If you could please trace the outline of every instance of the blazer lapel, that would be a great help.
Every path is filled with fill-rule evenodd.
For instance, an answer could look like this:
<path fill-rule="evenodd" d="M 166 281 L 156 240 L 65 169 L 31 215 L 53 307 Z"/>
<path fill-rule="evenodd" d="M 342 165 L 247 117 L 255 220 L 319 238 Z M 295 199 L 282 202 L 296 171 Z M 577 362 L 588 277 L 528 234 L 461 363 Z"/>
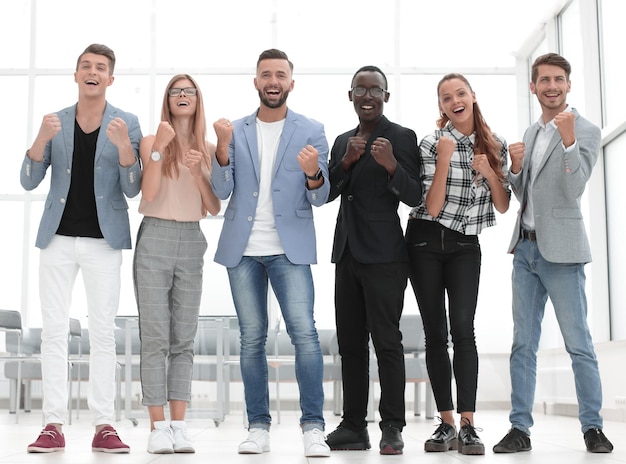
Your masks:
<path fill-rule="evenodd" d="M 259 160 L 259 153 L 257 136 L 256 117 L 256 112 L 247 118 L 243 126 L 243 131 L 248 147 L 249 153 L 255 173 L 257 181 L 260 183 Z"/>
<path fill-rule="evenodd" d="M 74 137 L 76 113 L 76 104 L 66 110 L 61 116 L 61 125 L 63 133 L 63 137 L 65 148 L 67 165 L 68 169 L 72 168 L 74 145 Z"/>
<path fill-rule="evenodd" d="M 109 140 L 106 134 L 106 130 L 109 123 L 112 120 L 116 117 L 117 110 L 110 106 L 107 102 L 103 116 L 100 126 L 96 147 L 95 160 L 98 160 L 102 153 L 104 148 Z"/>
<path fill-rule="evenodd" d="M 371 161 L 371 151 L 370 153 L 371 146 L 374 140 L 381 136 L 384 136 L 385 131 L 389 125 L 389 120 L 384 116 L 382 116 L 381 119 L 373 132 L 370 136 L 366 144 L 365 151 L 364 155 L 361 158 L 354 166 L 352 172 L 352 181 L 363 171 L 365 164 Z M 358 129 L 358 127 L 355 131 L 355 136 Z"/>
<path fill-rule="evenodd" d="M 282 131 L 277 150 L 276 158 L 274 162 L 273 177 L 275 176 L 280 165 L 286 153 L 286 151 L 292 136 L 294 134 L 296 127 L 294 114 L 289 110 L 288 110 L 284 126 Z"/>

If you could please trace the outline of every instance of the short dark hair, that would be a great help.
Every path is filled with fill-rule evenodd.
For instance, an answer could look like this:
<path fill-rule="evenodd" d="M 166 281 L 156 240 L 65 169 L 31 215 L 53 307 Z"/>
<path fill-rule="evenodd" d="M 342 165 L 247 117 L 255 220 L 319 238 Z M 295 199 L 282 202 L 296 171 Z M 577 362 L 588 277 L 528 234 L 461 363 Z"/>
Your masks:
<path fill-rule="evenodd" d="M 351 82 L 353 84 L 356 77 L 359 73 L 364 72 L 374 72 L 379 73 L 383 77 L 384 83 L 385 88 L 383 90 L 387 91 L 388 89 L 388 83 L 387 78 L 385 74 L 379 67 L 371 65 L 367 65 L 360 68 L 354 74 Z"/>
<path fill-rule="evenodd" d="M 269 49 L 262 52 L 259 56 L 257 63 L 257 69 L 261 61 L 268 59 L 281 59 L 286 60 L 289 64 L 291 72 L 293 73 L 293 64 L 288 58 L 287 54 L 281 50 L 275 49 Z"/>
<path fill-rule="evenodd" d="M 82 52 L 78 58 L 76 67 L 76 71 L 83 56 L 88 53 L 105 56 L 109 62 L 109 74 L 112 75 L 114 70 L 115 66 L 116 59 L 113 50 L 105 45 L 99 44 L 91 44 Z"/>
<path fill-rule="evenodd" d="M 547 53 L 536 58 L 536 59 L 532 66 L 531 71 L 531 81 L 536 84 L 538 77 L 538 67 L 541 65 L 552 65 L 560 67 L 564 70 L 566 75 L 566 78 L 569 82 L 571 70 L 571 66 L 569 62 L 563 57 L 555 53 Z"/>

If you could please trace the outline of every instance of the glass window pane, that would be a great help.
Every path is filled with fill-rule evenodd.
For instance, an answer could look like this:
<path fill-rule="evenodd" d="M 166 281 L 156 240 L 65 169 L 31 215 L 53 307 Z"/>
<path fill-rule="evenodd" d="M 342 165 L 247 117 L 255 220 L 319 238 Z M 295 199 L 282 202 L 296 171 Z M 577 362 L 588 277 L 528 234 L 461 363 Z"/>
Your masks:
<path fill-rule="evenodd" d="M 0 48 L 0 67 L 23 68 L 28 68 L 30 55 L 30 18 L 31 10 L 30 6 L 32 2 L 29 0 L 13 0 L 2 2 L 0 18 L 0 42 L 2 45 Z"/>
<path fill-rule="evenodd" d="M 0 127 L 9 128 L 3 139 L 6 151 L 4 169 L 0 170 L 0 193 L 13 194 L 19 194 L 24 192 L 20 182 L 20 170 L 24 155 L 30 144 L 26 139 L 28 123 L 27 116 L 28 106 L 24 97 L 28 89 L 28 78 L 24 76 L 0 76 L 0 88 L 11 89 L 3 95 L 3 108 L 8 109 L 0 112 Z"/>
<path fill-rule="evenodd" d="M 77 59 L 86 47 L 93 43 L 104 43 L 116 53 L 116 68 L 144 68 L 149 66 L 150 55 L 150 16 L 145 1 L 109 0 L 96 10 L 91 3 L 69 0 L 56 0 L 49 2 L 36 2 L 36 19 L 37 23 L 36 44 L 36 66 L 41 68 L 62 69 L 69 68 L 75 70 Z"/>
<path fill-rule="evenodd" d="M 626 275 L 626 243 L 624 239 L 624 230 L 626 230 L 626 214 L 623 202 L 624 195 L 623 178 L 623 156 L 626 151 L 626 132 L 604 147 L 605 163 L 606 203 L 607 228 L 609 256 L 609 285 L 611 308 L 615 308 L 611 313 L 611 335 L 614 340 L 626 340 L 626 287 L 623 282 Z"/>
<path fill-rule="evenodd" d="M 626 63 L 624 59 L 624 28 L 623 23 L 624 3 L 616 1 L 601 1 L 601 8 L 602 60 L 604 84 L 605 125 L 615 126 L 625 120 L 624 111 L 626 104 L 626 94 L 623 90 L 623 83 L 626 72 Z"/>
<path fill-rule="evenodd" d="M 562 50 L 561 54 L 570 62 L 572 69 L 570 77 L 572 83 L 570 93 L 567 98 L 568 103 L 573 107 L 576 108 L 581 115 L 585 115 L 585 82 L 583 69 L 584 65 L 582 36 L 580 24 L 580 6 L 578 0 L 575 0 L 568 6 L 560 16 L 561 24 Z"/>

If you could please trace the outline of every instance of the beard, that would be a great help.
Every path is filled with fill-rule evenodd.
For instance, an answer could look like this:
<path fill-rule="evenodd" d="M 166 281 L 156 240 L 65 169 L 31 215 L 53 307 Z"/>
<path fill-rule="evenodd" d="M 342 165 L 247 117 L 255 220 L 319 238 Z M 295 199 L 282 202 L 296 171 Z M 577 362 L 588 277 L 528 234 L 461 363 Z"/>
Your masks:
<path fill-rule="evenodd" d="M 260 99 L 261 103 L 265 106 L 269 108 L 278 108 L 284 105 L 287 100 L 288 96 L 290 92 L 288 91 L 283 91 L 279 100 L 271 101 L 266 98 L 264 94 L 263 90 L 259 89 L 258 92 Z"/>

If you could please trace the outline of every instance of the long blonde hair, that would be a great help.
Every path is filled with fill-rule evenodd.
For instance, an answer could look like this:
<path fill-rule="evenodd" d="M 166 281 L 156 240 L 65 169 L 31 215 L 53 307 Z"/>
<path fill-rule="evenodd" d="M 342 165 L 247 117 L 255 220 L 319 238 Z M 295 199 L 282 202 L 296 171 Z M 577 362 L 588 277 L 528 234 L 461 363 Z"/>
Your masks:
<path fill-rule="evenodd" d="M 171 79 L 166 87 L 163 100 L 161 115 L 161 121 L 167 121 L 172 125 L 172 119 L 169 95 L 169 91 L 176 82 L 185 79 L 189 80 L 197 90 L 196 99 L 196 109 L 193 122 L 193 135 L 194 140 L 191 148 L 199 151 L 204 154 L 205 162 L 210 170 L 210 159 L 206 139 L 206 120 L 202 94 L 201 90 L 196 81 L 189 74 L 177 74 Z M 173 138 L 164 150 L 163 171 L 164 175 L 171 177 L 177 177 L 179 173 L 178 168 L 178 162 L 182 159 L 183 153 L 180 152 L 180 146 L 177 142 L 177 137 Z"/>

